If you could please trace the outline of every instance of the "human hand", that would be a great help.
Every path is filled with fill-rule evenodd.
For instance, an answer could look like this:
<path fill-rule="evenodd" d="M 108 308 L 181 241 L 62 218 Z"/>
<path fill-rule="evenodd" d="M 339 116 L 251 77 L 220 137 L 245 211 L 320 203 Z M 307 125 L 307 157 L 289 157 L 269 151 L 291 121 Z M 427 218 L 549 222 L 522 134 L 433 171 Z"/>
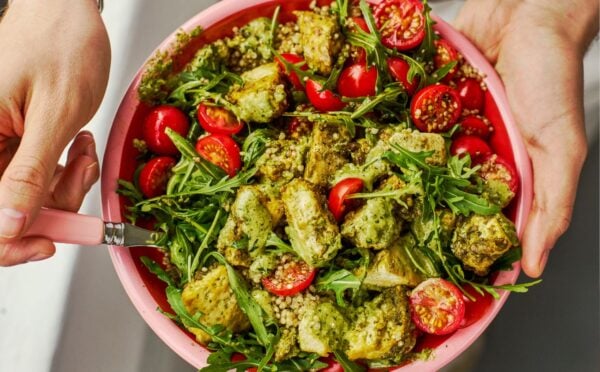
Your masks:
<path fill-rule="evenodd" d="M 589 44 L 598 31 L 598 3 L 590 0 L 579 0 L 571 2 L 548 0 L 521 1 L 517 0 L 467 0 L 456 21 L 456 27 L 475 43 L 495 67 L 504 82 L 510 105 L 532 161 L 534 180 L 534 197 L 532 209 L 522 238 L 523 254 L 521 262 L 524 272 L 531 277 L 539 277 L 543 271 L 550 251 L 558 239 L 569 227 L 580 172 L 587 153 L 583 109 L 583 56 Z"/>
<path fill-rule="evenodd" d="M 107 35 L 94 0 L 67 1 L 19 0 L 11 4 L 0 24 L 0 113 L 0 267 L 43 259 L 53 255 L 56 249 L 50 240 L 39 238 L 19 238 L 35 218 L 41 206 L 77 211 L 86 193 L 99 176 L 99 167 L 93 138 L 89 132 L 79 133 L 70 148 L 66 166 L 57 166 L 62 151 L 86 122 L 90 120 L 100 104 L 107 84 L 110 59 L 110 49 Z"/>

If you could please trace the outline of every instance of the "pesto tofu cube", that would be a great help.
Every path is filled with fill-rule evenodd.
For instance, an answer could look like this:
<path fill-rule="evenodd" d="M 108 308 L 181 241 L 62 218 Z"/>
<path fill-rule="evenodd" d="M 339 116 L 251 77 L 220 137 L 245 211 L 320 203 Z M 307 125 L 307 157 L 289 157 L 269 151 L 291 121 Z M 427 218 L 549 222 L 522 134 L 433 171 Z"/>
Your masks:
<path fill-rule="evenodd" d="M 341 344 L 344 333 L 348 326 L 348 321 L 335 305 L 329 302 L 322 302 L 309 305 L 301 317 L 298 327 L 298 339 L 301 351 L 320 354 L 318 355 L 325 356 L 337 349 Z"/>
<path fill-rule="evenodd" d="M 396 133 L 392 134 L 387 141 L 387 143 L 397 145 L 412 152 L 426 152 L 430 151 L 434 152 L 425 160 L 429 165 L 445 166 L 447 161 L 447 152 L 444 139 L 441 135 L 434 133 L 424 133 L 407 129 Z"/>
<path fill-rule="evenodd" d="M 342 237 L 358 248 L 369 248 L 378 250 L 388 248 L 395 240 L 399 238 L 402 227 L 402 220 L 396 217 L 394 211 L 394 204 L 387 198 L 376 198 L 368 199 L 364 205 L 358 209 L 347 214 L 341 228 Z"/>
<path fill-rule="evenodd" d="M 314 126 L 311 136 L 310 143 L 310 148 L 307 155 L 306 166 L 304 174 L 305 179 L 318 186 L 325 187 L 333 178 L 337 170 L 341 168 L 348 162 L 349 158 L 347 151 L 351 138 L 346 128 L 338 125 L 329 125 L 318 121 Z"/>
<path fill-rule="evenodd" d="M 228 95 L 229 100 L 236 106 L 235 112 L 239 118 L 246 122 L 267 123 L 279 117 L 284 113 L 288 106 L 288 99 L 284 79 L 276 63 L 269 63 L 257 67 L 242 74 L 243 85 L 237 85 L 232 88 Z"/>
<path fill-rule="evenodd" d="M 248 318 L 242 311 L 230 286 L 226 266 L 219 265 L 209 271 L 198 280 L 194 280 L 186 284 L 182 292 L 182 301 L 188 313 L 192 315 L 199 313 L 203 315 L 199 318 L 199 322 L 207 326 L 222 325 L 233 332 L 239 332 L 248 329 L 250 325 Z M 198 342 L 205 345 L 210 341 L 210 336 L 198 328 L 191 327 L 187 329 L 195 335 Z"/>
<path fill-rule="evenodd" d="M 305 168 L 304 163 L 308 149 L 308 140 L 304 138 L 298 140 L 280 139 L 269 142 L 265 151 L 257 160 L 256 164 L 258 168 L 257 176 L 260 177 L 261 182 L 284 183 L 296 177 L 301 177 L 304 173 Z"/>
<path fill-rule="evenodd" d="M 518 246 L 519 242 L 514 225 L 510 220 L 500 213 L 494 215 L 486 216 L 473 214 L 468 217 L 460 219 L 452 237 L 451 248 L 456 257 L 461 260 L 466 268 L 481 276 L 487 275 L 493 263 L 510 249 Z"/>
<path fill-rule="evenodd" d="M 292 247 L 301 258 L 311 266 L 316 267 L 324 266 L 333 258 L 341 247 L 341 238 L 338 227 L 326 206 L 325 202 L 312 184 L 301 179 L 294 179 L 284 187 L 282 194 L 288 225 L 285 230 L 290 240 Z"/>
<path fill-rule="evenodd" d="M 298 19 L 298 25 L 300 32 L 300 38 L 303 49 L 304 58 L 309 68 L 325 76 L 331 73 L 336 55 L 342 49 L 343 39 L 341 30 L 336 17 L 333 15 L 324 15 L 309 11 L 298 11 L 294 12 Z"/>
<path fill-rule="evenodd" d="M 367 288 L 379 289 L 403 285 L 410 287 L 414 287 L 424 280 L 423 276 L 419 273 L 407 254 L 404 245 L 408 240 L 399 239 L 388 249 L 378 252 L 368 269 L 365 277 L 363 283 Z"/>
<path fill-rule="evenodd" d="M 247 253 L 256 250 L 260 251 L 265 245 L 273 226 L 270 212 L 266 206 L 267 200 L 261 191 L 255 186 L 250 186 L 246 185 L 239 188 L 234 202 L 231 207 L 229 215 L 224 227 L 222 228 L 217 241 L 217 248 L 233 266 L 248 266 L 249 257 Z"/>
<path fill-rule="evenodd" d="M 353 309 L 351 328 L 345 333 L 344 340 L 348 346 L 346 353 L 350 360 L 365 359 L 389 359 L 399 363 L 414 346 L 416 342 L 416 336 L 413 323 L 411 322 L 407 297 L 405 287 L 397 286 L 385 290 L 372 300 L 365 303 L 361 306 Z"/>

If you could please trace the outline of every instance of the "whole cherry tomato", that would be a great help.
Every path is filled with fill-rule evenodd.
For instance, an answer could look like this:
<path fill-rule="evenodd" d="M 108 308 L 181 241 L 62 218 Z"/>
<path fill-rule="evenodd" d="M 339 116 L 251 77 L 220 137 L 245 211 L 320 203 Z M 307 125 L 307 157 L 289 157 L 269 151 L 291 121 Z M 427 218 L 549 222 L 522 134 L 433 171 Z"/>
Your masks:
<path fill-rule="evenodd" d="M 468 78 L 458 82 L 457 87 L 457 91 L 461 99 L 464 108 L 470 110 L 477 110 L 481 112 L 483 110 L 484 98 L 484 92 L 479 81 L 473 78 Z"/>
<path fill-rule="evenodd" d="M 483 159 L 488 156 L 492 154 L 492 150 L 488 144 L 482 139 L 476 136 L 470 135 L 462 135 L 454 139 L 451 145 L 450 150 L 451 155 L 461 155 L 465 153 L 469 153 L 472 163 L 473 164 L 477 164 Z"/>
<path fill-rule="evenodd" d="M 304 86 L 296 72 L 292 71 L 287 71 L 286 73 L 289 81 L 293 86 L 296 90 L 304 90 Z M 302 57 L 296 54 L 290 53 L 284 53 L 280 55 L 289 63 L 296 65 L 305 61 Z M 286 67 L 278 57 L 276 60 L 282 71 L 286 71 Z M 299 68 L 304 71 L 308 69 L 307 65 L 304 64 Z"/>
<path fill-rule="evenodd" d="M 143 131 L 142 135 L 149 149 L 154 153 L 160 155 L 177 155 L 179 152 L 169 137 L 165 133 L 166 127 L 170 128 L 184 137 L 189 129 L 189 120 L 187 115 L 179 109 L 175 107 L 167 105 L 162 105 L 153 108 L 144 120 Z"/>
<path fill-rule="evenodd" d="M 195 147 L 200 156 L 223 169 L 230 177 L 233 177 L 241 167 L 241 162 L 240 149 L 236 142 L 229 136 L 220 134 L 211 134 L 207 136 L 199 138 Z"/>
<path fill-rule="evenodd" d="M 300 292 L 309 287 L 315 277 L 317 269 L 311 268 L 305 261 L 290 261 L 281 264 L 268 276 L 262 278 L 262 283 L 266 290 L 278 296 L 291 296 Z"/>
<path fill-rule="evenodd" d="M 358 63 L 346 67 L 341 73 L 338 79 L 337 88 L 338 93 L 346 97 L 366 97 L 375 95 L 376 91 L 376 86 L 378 74 L 376 67 L 369 67 L 362 63 Z"/>
<path fill-rule="evenodd" d="M 469 115 L 462 118 L 459 124 L 460 128 L 459 132 L 460 134 L 471 135 L 477 136 L 483 139 L 487 139 L 491 132 L 490 126 L 485 122 L 483 117 L 474 115 Z"/>
<path fill-rule="evenodd" d="M 170 171 L 176 163 L 175 159 L 169 156 L 159 156 L 151 159 L 144 165 L 139 175 L 139 186 L 143 195 L 147 198 L 151 198 L 159 196 L 165 193 L 167 183 L 170 177 Z"/>
<path fill-rule="evenodd" d="M 328 197 L 328 206 L 336 221 L 340 222 L 343 218 L 348 208 L 348 202 L 347 197 L 351 194 L 359 192 L 364 188 L 364 182 L 359 178 L 346 178 L 336 184 L 331 190 Z"/>
<path fill-rule="evenodd" d="M 422 282 L 416 287 L 411 292 L 409 300 L 412 320 L 419 330 L 430 334 L 439 335 L 450 334 L 458 329 L 463 321 L 465 312 L 465 305 L 462 294 L 458 288 L 450 282 L 440 278 L 431 278 Z"/>
<path fill-rule="evenodd" d="M 423 13 L 424 8 L 422 3 L 417 0 L 384 0 L 375 5 L 373 12 L 377 26 L 380 32 L 382 43 L 389 48 L 394 48 L 400 51 L 410 50 L 420 45 L 425 36 L 425 21 Z"/>
<path fill-rule="evenodd" d="M 244 128 L 244 123 L 236 118 L 231 112 L 224 108 L 215 106 L 212 106 L 202 103 L 198 107 L 197 114 L 199 123 L 204 130 L 210 133 L 219 134 L 231 135 L 239 133 Z"/>
<path fill-rule="evenodd" d="M 322 112 L 337 111 L 342 110 L 346 105 L 338 96 L 329 90 L 323 90 L 321 84 L 309 78 L 306 83 L 306 94 L 309 100 L 314 107 L 318 110 Z"/>
<path fill-rule="evenodd" d="M 425 87 L 416 93 L 411 102 L 411 116 L 416 127 L 423 132 L 444 132 L 449 130 L 457 121 L 462 111 L 462 107 L 460 98 L 455 90 L 448 86 L 441 84 L 436 84 Z"/>
<path fill-rule="evenodd" d="M 419 77 L 413 77 L 413 80 L 409 83 L 408 74 L 410 66 L 403 58 L 399 57 L 391 57 L 387 59 L 387 63 L 390 73 L 394 79 L 402 84 L 409 95 L 413 95 L 418 87 L 419 83 Z"/>

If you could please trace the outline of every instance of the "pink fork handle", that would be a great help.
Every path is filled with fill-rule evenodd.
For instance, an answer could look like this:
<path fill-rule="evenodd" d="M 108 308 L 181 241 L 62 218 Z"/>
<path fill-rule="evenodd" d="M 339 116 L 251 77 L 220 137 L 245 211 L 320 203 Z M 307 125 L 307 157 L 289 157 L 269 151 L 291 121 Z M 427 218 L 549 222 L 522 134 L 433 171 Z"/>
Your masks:
<path fill-rule="evenodd" d="M 104 224 L 103 220 L 97 217 L 58 210 L 43 208 L 24 235 L 28 237 L 35 236 L 47 238 L 55 242 L 72 244 L 87 245 L 97 245 L 102 243 L 104 238 Z"/>

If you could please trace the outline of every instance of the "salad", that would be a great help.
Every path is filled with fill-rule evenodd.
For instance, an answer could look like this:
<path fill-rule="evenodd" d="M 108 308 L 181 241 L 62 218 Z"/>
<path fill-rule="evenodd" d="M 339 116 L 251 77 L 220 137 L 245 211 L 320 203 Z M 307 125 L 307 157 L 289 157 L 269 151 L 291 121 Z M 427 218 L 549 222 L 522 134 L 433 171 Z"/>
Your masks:
<path fill-rule="evenodd" d="M 435 33 L 428 4 L 417 0 L 384 0 L 376 5 L 340 0 L 294 12 L 292 19 L 280 16 L 278 7 L 271 18 L 257 18 L 220 39 L 201 46 L 186 65 L 178 68 L 169 55 L 160 54 L 149 63 L 138 90 L 140 100 L 149 106 L 141 134 L 132 144 L 139 152 L 139 167 L 130 180 L 119 180 L 119 193 L 128 200 L 127 214 L 132 222 L 154 226 L 156 244 L 165 248 L 162 262 L 142 258 L 144 265 L 167 285 L 166 295 L 172 311 L 163 312 L 212 351 L 204 371 L 248 370 L 285 371 L 386 368 L 430 357 L 430 349 L 417 346 L 425 335 L 449 335 L 476 320 L 473 307 L 498 295 L 498 290 L 525 292 L 534 283 L 494 286 L 490 277 L 499 270 L 509 270 L 520 257 L 519 241 L 513 224 L 502 212 L 514 198 L 520 182 L 510 159 L 501 158 L 487 142 L 494 128 L 483 114 L 485 87 L 482 76 L 445 40 Z M 203 32 L 199 29 L 181 37 L 183 45 Z"/>

